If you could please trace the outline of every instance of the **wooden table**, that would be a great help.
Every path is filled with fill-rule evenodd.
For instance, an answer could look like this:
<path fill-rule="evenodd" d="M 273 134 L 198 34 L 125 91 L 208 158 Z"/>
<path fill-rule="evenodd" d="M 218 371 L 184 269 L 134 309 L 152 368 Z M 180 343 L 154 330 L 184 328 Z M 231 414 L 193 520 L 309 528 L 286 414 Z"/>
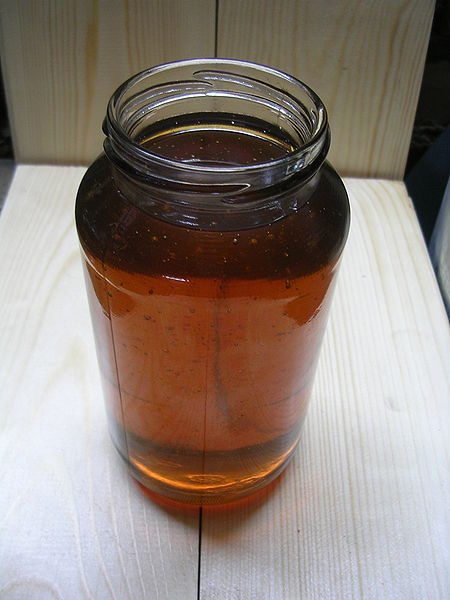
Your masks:
<path fill-rule="evenodd" d="M 413 209 L 402 182 L 346 179 L 352 206 L 352 223 L 301 446 L 279 482 L 252 504 L 245 502 L 236 509 L 205 509 L 184 514 L 163 509 L 144 496 L 129 477 L 109 442 L 73 217 L 74 197 L 84 169 L 75 167 L 18 166 L 0 222 L 0 598 L 4 600 L 54 598 L 209 600 L 358 599 L 447 599 L 450 593 L 449 477 L 448 451 L 450 338 L 447 318 Z"/>

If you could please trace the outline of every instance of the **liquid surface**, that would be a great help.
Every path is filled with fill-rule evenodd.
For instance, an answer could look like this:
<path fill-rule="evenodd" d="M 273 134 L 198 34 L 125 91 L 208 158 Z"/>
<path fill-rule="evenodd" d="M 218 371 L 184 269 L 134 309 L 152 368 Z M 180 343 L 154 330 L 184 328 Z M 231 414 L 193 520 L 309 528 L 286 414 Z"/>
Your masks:
<path fill-rule="evenodd" d="M 200 122 L 173 126 L 163 131 L 159 131 L 141 137 L 140 144 L 150 151 L 160 156 L 182 162 L 203 165 L 240 166 L 246 166 L 278 159 L 288 154 L 294 150 L 294 144 L 285 138 L 276 137 L 273 133 L 231 123 L 204 123 Z"/>
<path fill-rule="evenodd" d="M 78 230 L 85 255 L 86 280 L 101 372 L 113 441 L 137 478 L 154 491 L 185 502 L 206 503 L 232 500 L 264 485 L 284 467 L 297 443 L 304 418 L 332 292 L 336 264 L 349 225 L 345 193 L 337 186 L 334 173 L 326 168 L 308 204 L 277 222 L 252 229 L 222 232 L 196 230 L 157 220 L 118 194 L 106 159 L 100 159 L 88 172 L 79 192 L 76 214 Z M 172 128 L 141 140 L 148 149 L 176 159 L 251 164 L 256 153 L 264 162 L 289 151 L 289 146 L 266 136 L 203 126 L 184 132 Z"/>

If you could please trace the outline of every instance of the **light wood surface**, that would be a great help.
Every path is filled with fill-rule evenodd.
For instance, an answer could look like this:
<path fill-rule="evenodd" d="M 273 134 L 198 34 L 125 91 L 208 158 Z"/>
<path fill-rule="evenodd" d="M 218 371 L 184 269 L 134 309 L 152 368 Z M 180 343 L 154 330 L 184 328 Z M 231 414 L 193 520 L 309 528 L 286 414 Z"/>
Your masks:
<path fill-rule="evenodd" d="M 352 227 L 341 270 L 301 446 L 276 489 L 256 506 L 217 514 L 203 508 L 201 581 L 203 598 L 290 599 L 399 599 L 404 600 L 447 599 L 450 588 L 449 448 L 448 431 L 450 412 L 450 339 L 447 319 L 419 227 L 403 184 L 379 181 L 345 180 L 352 204 Z"/>
<path fill-rule="evenodd" d="M 321 97 L 329 111 L 332 133 L 331 161 L 342 174 L 370 177 L 402 178 L 407 157 L 425 60 L 434 7 L 434 0 L 410 0 L 406 2 L 387 0 L 368 2 L 357 0 L 334 1 L 326 0 L 303 1 L 295 0 L 220 0 L 218 19 L 218 56 L 256 61 L 285 70 L 311 86 Z"/>
<path fill-rule="evenodd" d="M 74 227 L 73 208 L 76 191 L 84 168 L 18 167 L 0 222 L 0 304 L 1 308 L 0 346 L 0 599 L 7 600 L 75 599 L 118 600 L 195 598 L 197 593 L 198 536 L 199 514 L 172 516 L 147 500 L 127 474 L 111 445 L 108 435 L 78 248 Z"/>
<path fill-rule="evenodd" d="M 346 183 L 352 203 L 352 223 L 301 446 L 280 481 L 253 504 L 245 503 L 234 509 L 203 509 L 201 535 L 200 600 L 447 599 L 450 586 L 450 541 L 448 449 L 450 337 L 447 319 L 414 213 L 402 183 L 348 179 Z M 0 222 L 0 586 L 1 600 L 64 598 L 126 599 L 159 598 L 188 600 L 197 598 L 199 516 L 167 512 L 144 497 L 125 473 L 109 442 L 73 220 L 74 197 L 84 169 L 73 167 L 18 167 Z"/>
<path fill-rule="evenodd" d="M 103 136 L 101 128 L 109 98 L 118 85 L 135 73 L 162 62 L 198 56 L 212 56 L 214 52 L 215 20 L 215 0 L 3 0 L 0 4 L 0 38 L 2 63 L 15 155 L 17 162 L 88 164 L 101 152 Z"/>
<path fill-rule="evenodd" d="M 133 73 L 161 62 L 184 58 L 214 55 L 216 42 L 218 56 L 251 60 L 280 68 L 302 79 L 320 94 L 329 111 L 332 130 L 331 161 L 342 174 L 400 179 L 405 167 L 428 42 L 435 0 L 410 0 L 406 2 L 383 0 L 377 2 L 313 0 L 175 0 L 139 0 L 123 2 L 119 0 L 4 0 L 0 4 L 0 32 L 1 56 L 16 159 L 20 162 L 89 163 L 101 150 L 101 125 L 109 98 L 116 87 Z"/>

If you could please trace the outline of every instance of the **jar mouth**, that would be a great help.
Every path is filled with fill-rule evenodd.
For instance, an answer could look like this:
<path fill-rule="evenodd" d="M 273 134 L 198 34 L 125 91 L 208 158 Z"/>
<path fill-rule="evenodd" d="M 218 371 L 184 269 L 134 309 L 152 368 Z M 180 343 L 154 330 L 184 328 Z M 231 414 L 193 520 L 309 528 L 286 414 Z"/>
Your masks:
<path fill-rule="evenodd" d="M 110 99 L 104 124 L 105 140 L 105 152 L 115 165 L 142 178 L 155 178 L 184 185 L 205 186 L 218 186 L 222 193 L 266 187 L 282 181 L 299 172 L 305 173 L 313 167 L 314 173 L 323 161 L 328 150 L 330 139 L 326 109 L 318 96 L 306 84 L 283 72 L 263 65 L 230 59 L 192 59 L 163 64 L 146 70 L 130 78 L 119 87 Z M 150 126 L 167 119 L 198 113 L 212 113 L 224 112 L 230 115 L 255 117 L 265 122 L 293 141 L 292 150 L 281 157 L 252 164 L 238 165 L 194 163 L 167 157 L 148 150 L 140 142 L 140 134 Z"/>

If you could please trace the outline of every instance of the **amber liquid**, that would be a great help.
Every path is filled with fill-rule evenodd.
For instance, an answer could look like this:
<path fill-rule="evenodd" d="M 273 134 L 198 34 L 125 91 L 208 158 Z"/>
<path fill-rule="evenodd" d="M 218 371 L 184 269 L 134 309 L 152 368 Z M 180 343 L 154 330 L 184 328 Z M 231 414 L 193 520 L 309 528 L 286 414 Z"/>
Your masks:
<path fill-rule="evenodd" d="M 159 220 L 118 194 L 107 160 L 103 157 L 91 167 L 80 189 L 76 212 L 78 230 L 85 256 L 86 278 L 99 360 L 113 441 L 135 476 L 151 490 L 184 502 L 209 503 L 228 501 L 257 490 L 276 476 L 289 460 L 299 440 L 328 311 L 337 258 L 342 247 L 347 218 L 345 193 L 335 191 L 335 173 L 326 166 L 309 202 L 276 222 L 245 230 L 223 231 L 200 230 Z M 181 160 L 242 165 L 281 157 L 292 149 L 288 141 L 248 127 L 225 127 L 199 121 L 190 127 L 173 126 L 143 137 L 141 143 L 156 153 Z"/>

